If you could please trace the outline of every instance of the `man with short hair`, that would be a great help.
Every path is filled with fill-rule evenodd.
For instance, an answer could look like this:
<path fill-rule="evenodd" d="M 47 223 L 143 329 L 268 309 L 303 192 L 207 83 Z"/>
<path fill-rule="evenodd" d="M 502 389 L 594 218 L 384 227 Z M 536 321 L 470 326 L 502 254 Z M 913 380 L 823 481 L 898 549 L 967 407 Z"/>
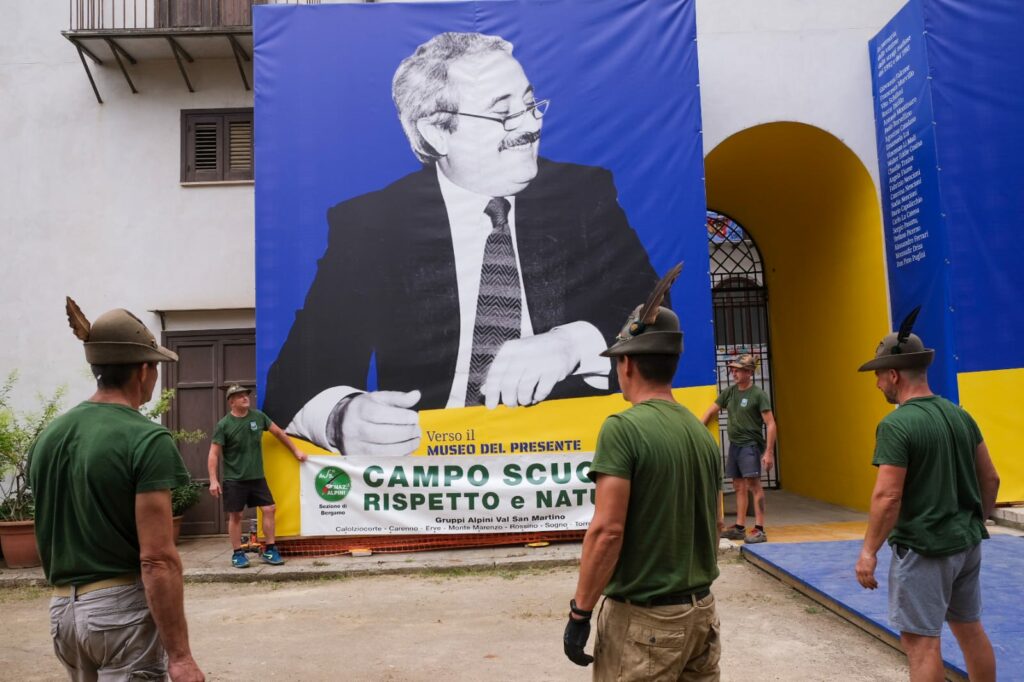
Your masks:
<path fill-rule="evenodd" d="M 531 405 L 549 399 L 611 393 L 611 362 L 599 356 L 621 320 L 657 279 L 646 253 L 618 203 L 611 173 L 604 169 L 550 161 L 537 155 L 549 100 L 539 99 L 509 43 L 498 36 L 449 32 L 434 37 L 401 62 L 393 78 L 392 93 L 402 126 L 423 168 L 378 191 L 347 200 L 328 210 L 329 244 L 289 334 L 268 374 L 264 410 L 287 422 L 287 432 L 346 455 L 408 456 L 418 448 L 421 436 L 417 409 Z M 375 373 L 378 390 L 368 391 L 369 376 Z"/>
<path fill-rule="evenodd" d="M 981 623 L 981 540 L 989 537 L 984 523 L 994 508 L 1000 480 L 975 420 L 962 408 L 931 392 L 926 373 L 935 353 L 910 331 L 914 317 L 907 318 L 899 333 L 888 334 L 877 347 L 875 358 L 861 366 L 858 371 L 875 371 L 877 386 L 889 403 L 899 406 L 882 420 L 876 429 L 876 446 L 872 464 L 878 468 L 864 544 L 856 565 L 857 581 L 868 590 L 878 588 L 875 574 L 878 550 L 887 539 L 893 551 L 888 576 L 889 621 L 900 633 L 901 643 L 907 655 L 913 680 L 940 682 L 945 676 L 940 647 L 942 623 L 947 621 L 964 655 L 970 680 L 983 682 L 996 680 L 996 664 L 992 646 Z"/>
<path fill-rule="evenodd" d="M 732 479 L 736 502 L 736 523 L 721 535 L 732 540 L 744 540 L 748 545 L 768 541 L 765 529 L 765 495 L 761 481 L 762 465 L 765 471 L 774 466 L 774 451 L 776 439 L 776 426 L 768 394 L 752 382 L 758 361 L 750 354 L 742 354 L 728 364 L 734 383 L 724 390 L 702 416 L 702 421 L 707 426 L 722 408 L 728 412 L 727 432 L 729 443 L 725 474 Z M 748 535 L 745 528 L 749 492 L 753 496 L 755 527 Z"/>
<path fill-rule="evenodd" d="M 55 652 L 72 680 L 120 679 L 163 679 L 168 673 L 173 681 L 200 681 L 205 678 L 191 655 L 183 603 L 182 565 L 172 537 L 171 489 L 191 480 L 169 431 L 138 413 L 139 407 L 151 399 L 158 377 L 158 362 L 177 362 L 177 355 L 157 344 L 154 336 L 139 319 L 123 308 L 108 311 L 91 324 L 71 298 L 67 298 L 67 313 L 76 336 L 84 342 L 86 358 L 97 381 L 96 393 L 56 419 L 40 433 L 30 450 L 28 476 L 35 499 L 35 533 L 47 581 L 56 587 L 50 605 L 50 623 Z"/>
<path fill-rule="evenodd" d="M 645 324 L 639 306 L 604 356 L 614 358 L 623 397 L 634 406 L 607 419 L 602 427 L 589 476 L 596 481 L 595 511 L 584 540 L 579 578 L 563 640 L 565 654 L 581 667 L 594 662 L 593 680 L 718 680 L 720 652 L 719 622 L 710 586 L 719 574 L 717 563 L 718 534 L 722 524 L 719 501 L 722 476 L 719 450 L 710 434 L 687 408 L 676 402 L 670 385 L 683 347 L 678 317 L 668 308 L 656 307 L 654 320 Z M 606 596 L 599 611 L 593 658 L 584 652 L 593 611 L 602 593 Z"/>
<path fill-rule="evenodd" d="M 241 545 L 241 529 L 243 512 L 246 507 L 260 507 L 265 544 L 259 558 L 269 565 L 280 565 L 284 563 L 275 542 L 275 518 L 276 506 L 264 474 L 262 448 L 262 433 L 269 430 L 301 463 L 308 458 L 281 429 L 262 412 L 250 406 L 250 388 L 232 384 L 225 390 L 229 411 L 216 425 L 208 457 L 210 492 L 215 497 L 223 496 L 223 508 L 228 514 L 228 534 L 233 547 L 231 563 L 236 568 L 248 568 L 249 561 Z M 223 478 L 219 477 L 219 464 L 222 454 L 224 462 Z"/>

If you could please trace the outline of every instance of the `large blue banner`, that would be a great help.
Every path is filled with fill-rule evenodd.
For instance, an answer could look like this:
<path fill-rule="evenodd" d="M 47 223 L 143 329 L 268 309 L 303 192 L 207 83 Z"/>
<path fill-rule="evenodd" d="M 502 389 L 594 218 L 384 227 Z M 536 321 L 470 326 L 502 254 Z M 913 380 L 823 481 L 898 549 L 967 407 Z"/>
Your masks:
<path fill-rule="evenodd" d="M 922 309 L 914 329 L 927 346 L 936 348 L 935 360 L 929 372 L 932 389 L 955 401 L 957 396 L 955 335 L 950 315 L 948 219 L 942 210 L 926 37 L 919 0 L 912 0 L 869 42 L 888 275 L 893 324 L 898 325 L 909 312 L 919 305 Z"/>
<path fill-rule="evenodd" d="M 1012 0 L 972 3 L 955 0 L 911 0 L 870 43 L 891 299 L 895 324 L 913 305 L 924 304 L 918 333 L 939 352 L 931 376 L 936 390 L 954 399 L 957 395 L 956 373 L 1024 368 L 1024 317 L 1017 299 L 1024 288 L 1024 269 L 1020 265 L 1020 216 L 1024 215 L 1024 168 L 1019 160 L 1024 152 L 1024 43 L 1024 6 Z"/>
<path fill-rule="evenodd" d="M 257 373 L 263 407 L 274 420 L 323 449 L 357 455 L 454 454 L 505 453 L 513 435 L 522 452 L 559 452 L 591 446 L 601 417 L 622 405 L 603 400 L 619 391 L 612 363 L 598 354 L 619 331 L 629 311 L 644 300 L 659 276 L 680 260 L 687 262 L 670 301 L 682 320 L 686 347 L 673 386 L 690 387 L 714 384 L 695 22 L 693 0 L 554 0 L 362 5 L 260 6 L 254 8 L 256 153 Z M 508 408 L 543 403 L 532 412 L 513 419 Z"/>
<path fill-rule="evenodd" d="M 1024 208 L 1024 46 L 1024 4 L 1016 0 L 988 0 L 978 3 L 955 0 L 926 0 L 923 8 L 929 60 L 943 210 L 948 219 L 950 242 L 952 316 L 955 321 L 960 372 L 1024 368 L 1024 310 L 1019 301 L 1024 290 L 1021 237 Z"/>

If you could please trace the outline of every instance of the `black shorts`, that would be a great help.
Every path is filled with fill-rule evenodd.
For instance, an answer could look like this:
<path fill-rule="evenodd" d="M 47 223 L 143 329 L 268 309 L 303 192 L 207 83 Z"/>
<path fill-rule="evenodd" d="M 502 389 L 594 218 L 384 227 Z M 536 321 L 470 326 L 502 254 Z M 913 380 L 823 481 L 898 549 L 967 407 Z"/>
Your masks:
<path fill-rule="evenodd" d="M 274 505 L 274 499 L 265 478 L 240 480 L 226 480 L 222 482 L 223 508 L 225 512 L 241 512 L 247 507 L 260 507 Z"/>

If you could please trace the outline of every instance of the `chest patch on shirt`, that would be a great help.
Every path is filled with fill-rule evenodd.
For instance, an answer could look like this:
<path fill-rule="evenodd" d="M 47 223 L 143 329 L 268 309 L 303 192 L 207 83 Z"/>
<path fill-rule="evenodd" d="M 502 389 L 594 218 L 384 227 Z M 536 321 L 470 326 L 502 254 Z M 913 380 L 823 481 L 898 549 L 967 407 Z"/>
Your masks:
<path fill-rule="evenodd" d="M 258 426 L 256 422 L 251 420 L 250 424 L 250 428 L 253 432 L 258 430 Z"/>
<path fill-rule="evenodd" d="M 741 399 L 740 404 L 741 407 L 746 407 L 748 403 L 748 398 L 743 398 Z"/>

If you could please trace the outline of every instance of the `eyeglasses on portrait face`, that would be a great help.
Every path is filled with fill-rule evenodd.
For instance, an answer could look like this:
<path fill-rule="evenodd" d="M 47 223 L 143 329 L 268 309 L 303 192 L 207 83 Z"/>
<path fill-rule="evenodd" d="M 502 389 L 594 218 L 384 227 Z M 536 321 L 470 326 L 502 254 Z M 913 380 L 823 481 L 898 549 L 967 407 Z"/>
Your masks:
<path fill-rule="evenodd" d="M 499 117 L 468 113 L 458 111 L 442 110 L 436 112 L 487 120 L 502 124 L 505 131 L 510 132 L 519 128 L 523 123 L 525 119 L 525 114 L 530 113 L 537 120 L 542 119 L 546 112 L 550 103 L 550 99 L 545 99 L 533 103 L 526 106 L 524 110 L 510 115 Z"/>

